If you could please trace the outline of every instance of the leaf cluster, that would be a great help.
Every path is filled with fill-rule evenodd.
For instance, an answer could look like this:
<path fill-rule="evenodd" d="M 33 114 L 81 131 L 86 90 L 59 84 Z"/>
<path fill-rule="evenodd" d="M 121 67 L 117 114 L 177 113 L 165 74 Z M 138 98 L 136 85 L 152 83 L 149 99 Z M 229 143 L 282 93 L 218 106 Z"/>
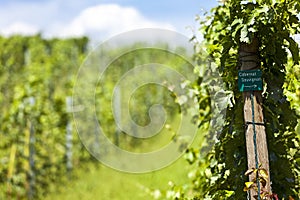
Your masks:
<path fill-rule="evenodd" d="M 17 35 L 6 38 L 0 36 L 0 103 L 1 107 L 0 144 L 0 199 L 7 199 L 42 198 L 49 190 L 53 189 L 53 183 L 60 181 L 66 180 L 67 176 L 66 158 L 67 152 L 65 135 L 67 123 L 72 123 L 71 116 L 66 109 L 66 97 L 71 96 L 74 76 L 86 52 L 87 38 L 78 38 L 61 40 L 57 39 L 46 40 L 39 35 L 26 37 Z M 81 144 L 76 136 L 76 132 L 72 130 L 73 146 L 78 150 L 73 152 L 72 163 L 77 163 L 81 160 L 87 159 L 87 156 L 82 154 L 81 149 Z"/>
<path fill-rule="evenodd" d="M 300 117 L 296 113 L 300 104 L 298 96 L 299 78 L 299 49 L 298 44 L 294 39 L 294 35 L 300 33 L 299 18 L 300 2 L 291 0 L 228 0 L 212 10 L 212 15 L 206 16 L 204 20 L 199 18 L 204 39 L 203 43 L 197 43 L 195 49 L 198 50 L 194 58 L 201 60 L 201 50 L 205 49 L 211 60 L 217 67 L 223 79 L 225 91 L 231 92 L 232 96 L 228 100 L 228 105 L 226 113 L 226 119 L 221 133 L 215 133 L 219 136 L 217 142 L 207 159 L 208 163 L 205 175 L 206 181 L 194 186 L 197 192 L 198 188 L 202 199 L 246 199 L 242 186 L 246 181 L 243 175 L 246 168 L 246 153 L 244 131 L 242 96 L 237 90 L 237 72 L 240 68 L 241 62 L 238 54 L 240 45 L 252 42 L 253 38 L 259 38 L 259 61 L 257 65 L 263 72 L 264 89 L 263 94 L 263 109 L 266 127 L 270 161 L 270 175 L 272 182 L 272 190 L 282 198 L 299 198 L 298 192 L 300 187 L 299 176 L 299 157 L 300 153 L 299 144 L 299 138 L 297 134 L 297 121 Z M 209 112 L 206 116 L 212 116 Z M 212 65 L 207 65 L 208 69 Z M 209 102 L 206 106 L 210 106 Z"/>

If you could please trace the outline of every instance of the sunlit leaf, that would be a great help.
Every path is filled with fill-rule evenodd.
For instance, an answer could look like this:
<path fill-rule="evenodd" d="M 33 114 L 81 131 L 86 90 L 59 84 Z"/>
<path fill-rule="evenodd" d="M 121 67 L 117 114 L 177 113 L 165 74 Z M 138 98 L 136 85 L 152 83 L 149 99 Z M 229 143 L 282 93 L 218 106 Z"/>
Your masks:
<path fill-rule="evenodd" d="M 244 191 L 248 191 L 249 190 L 253 187 L 254 183 L 255 182 L 246 182 L 245 184 Z"/>

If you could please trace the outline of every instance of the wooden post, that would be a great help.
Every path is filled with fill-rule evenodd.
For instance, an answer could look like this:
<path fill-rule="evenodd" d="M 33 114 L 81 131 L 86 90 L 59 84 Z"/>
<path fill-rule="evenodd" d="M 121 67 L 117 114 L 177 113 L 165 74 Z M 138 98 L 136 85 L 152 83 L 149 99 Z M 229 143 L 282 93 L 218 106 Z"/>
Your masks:
<path fill-rule="evenodd" d="M 73 147 L 72 140 L 73 140 L 72 133 L 72 125 L 69 119 L 68 120 L 66 126 L 66 160 L 66 167 L 68 175 L 70 175 L 70 171 L 71 172 L 73 167 L 72 162 L 72 145 Z M 67 98 L 66 96 L 66 109 L 67 113 L 71 113 L 72 111 L 72 99 L 69 95 Z"/>
<path fill-rule="evenodd" d="M 30 169 L 29 180 L 29 195 L 28 193 L 29 199 L 33 199 L 35 195 L 35 164 L 34 160 L 35 152 L 35 131 L 34 126 L 32 121 L 30 124 L 30 141 L 29 158 Z"/>
<path fill-rule="evenodd" d="M 121 131 L 117 124 L 120 123 L 121 123 L 121 90 L 119 86 L 118 85 L 115 89 L 115 98 L 113 100 L 113 104 L 115 111 L 115 115 L 114 117 L 116 122 L 115 125 L 116 123 L 115 138 L 115 143 L 118 147 L 120 142 L 120 140 L 119 142 L 120 136 Z"/>
<path fill-rule="evenodd" d="M 15 169 L 15 161 L 17 150 L 17 146 L 16 144 L 12 144 L 11 149 L 9 163 L 8 167 L 7 180 L 8 180 L 7 183 L 7 196 L 10 198 L 8 199 L 12 199 L 12 179 Z"/>
<path fill-rule="evenodd" d="M 29 184 L 28 193 L 28 199 L 34 199 L 35 193 L 35 179 L 36 181 L 35 174 L 35 135 L 34 122 L 35 118 L 32 118 L 32 115 L 30 118 L 30 125 L 28 147 L 29 159 L 28 157 L 29 167 L 28 180 Z M 33 107 L 35 103 L 35 98 L 33 97 L 29 97 L 29 103 L 31 107 Z"/>
<path fill-rule="evenodd" d="M 244 104 L 244 119 L 246 126 L 245 134 L 246 138 L 247 159 L 248 163 L 248 169 L 256 168 L 256 160 L 255 156 L 257 151 L 258 159 L 258 163 L 262 164 L 262 168 L 266 169 L 269 175 L 266 187 L 267 191 L 271 192 L 270 182 L 269 163 L 267 143 L 266 134 L 264 123 L 263 109 L 262 104 L 262 91 L 249 91 L 243 92 Z M 239 55 L 241 63 L 241 70 L 250 70 L 259 69 L 260 63 L 258 53 L 259 43 L 257 38 L 254 38 L 251 44 L 241 43 L 239 51 Z M 254 136 L 253 117 L 253 112 L 256 125 L 255 124 L 256 138 L 256 144 L 257 148 L 255 153 Z M 255 200 L 254 196 L 258 193 L 250 189 L 250 200 Z M 249 177 L 250 182 L 257 175 L 253 173 Z M 253 95 L 253 101 L 251 101 L 251 92 Z M 254 103 L 253 110 L 252 109 L 252 102 Z M 260 188 L 262 187 L 260 184 Z"/>

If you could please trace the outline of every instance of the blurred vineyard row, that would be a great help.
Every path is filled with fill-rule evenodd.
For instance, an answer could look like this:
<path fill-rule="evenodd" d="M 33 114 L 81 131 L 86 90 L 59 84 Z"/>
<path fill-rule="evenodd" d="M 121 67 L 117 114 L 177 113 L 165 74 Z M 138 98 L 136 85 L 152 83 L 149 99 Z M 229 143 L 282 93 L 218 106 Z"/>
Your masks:
<path fill-rule="evenodd" d="M 0 37 L 0 86 L 1 90 L 0 97 L 1 120 L 0 131 L 0 199 L 17 199 L 30 198 L 42 196 L 51 187 L 51 183 L 65 179 L 67 171 L 71 169 L 73 164 L 77 165 L 82 161 L 90 157 L 82 149 L 82 147 L 74 131 L 69 132 L 69 138 L 72 138 L 73 147 L 71 152 L 68 152 L 68 147 L 66 134 L 71 122 L 71 114 L 66 111 L 66 101 L 72 94 L 72 87 L 74 83 L 74 78 L 81 63 L 87 52 L 88 38 L 69 39 L 61 40 L 56 39 L 46 40 L 37 35 L 28 37 L 22 36 L 12 36 L 8 38 Z M 67 164 L 67 158 L 69 153 L 72 153 L 72 163 Z"/>
<path fill-rule="evenodd" d="M 72 169 L 81 167 L 93 160 L 81 142 L 75 130 L 72 113 L 70 109 L 72 102 L 72 96 L 78 70 L 86 58 L 90 49 L 88 38 L 50 39 L 44 39 L 39 35 L 34 36 L 22 36 L 0 37 L 0 107 L 1 111 L 0 120 L 0 199 L 41 199 L 47 192 L 56 190 L 58 184 L 68 180 L 72 175 Z M 129 70 L 135 66 L 154 62 L 169 66 L 183 74 L 192 73 L 193 67 L 181 57 L 163 50 L 146 49 L 125 54 L 112 62 L 104 79 L 98 83 L 96 91 L 96 106 L 98 118 L 107 137 L 114 143 L 124 149 L 137 152 L 143 151 L 145 152 L 155 150 L 175 137 L 169 127 L 162 130 L 163 134 L 154 138 L 149 142 L 130 137 L 118 130 L 111 109 L 112 92 L 117 81 Z M 139 125 L 143 126 L 150 123 L 148 112 L 150 107 L 154 104 L 160 103 L 164 107 L 167 114 L 167 124 L 172 126 L 180 109 L 176 103 L 176 99 L 167 88 L 174 86 L 150 84 L 139 88 L 130 99 L 129 106 L 132 119 Z M 89 128 L 96 125 L 91 123 L 84 125 L 84 131 L 94 132 Z M 184 54 L 184 48 L 177 48 L 177 53 Z M 95 77 L 92 70 L 88 75 Z M 152 73 L 159 75 L 159 70 Z M 144 147 L 136 150 L 136 146 Z M 81 95 L 84 96 L 84 87 Z M 119 50 L 124 53 L 124 48 Z M 137 77 L 142 78 L 141 73 Z M 154 143 L 154 146 L 147 146 Z"/>

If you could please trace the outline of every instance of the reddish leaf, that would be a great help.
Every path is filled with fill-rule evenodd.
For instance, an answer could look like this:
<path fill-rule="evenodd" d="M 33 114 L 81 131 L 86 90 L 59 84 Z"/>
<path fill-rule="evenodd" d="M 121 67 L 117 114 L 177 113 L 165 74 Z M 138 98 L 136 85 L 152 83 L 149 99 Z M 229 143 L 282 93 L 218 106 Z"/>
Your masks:
<path fill-rule="evenodd" d="M 276 200 L 280 200 L 279 199 L 277 194 L 273 194 L 273 198 Z M 289 199 L 292 200 L 294 199 Z"/>

